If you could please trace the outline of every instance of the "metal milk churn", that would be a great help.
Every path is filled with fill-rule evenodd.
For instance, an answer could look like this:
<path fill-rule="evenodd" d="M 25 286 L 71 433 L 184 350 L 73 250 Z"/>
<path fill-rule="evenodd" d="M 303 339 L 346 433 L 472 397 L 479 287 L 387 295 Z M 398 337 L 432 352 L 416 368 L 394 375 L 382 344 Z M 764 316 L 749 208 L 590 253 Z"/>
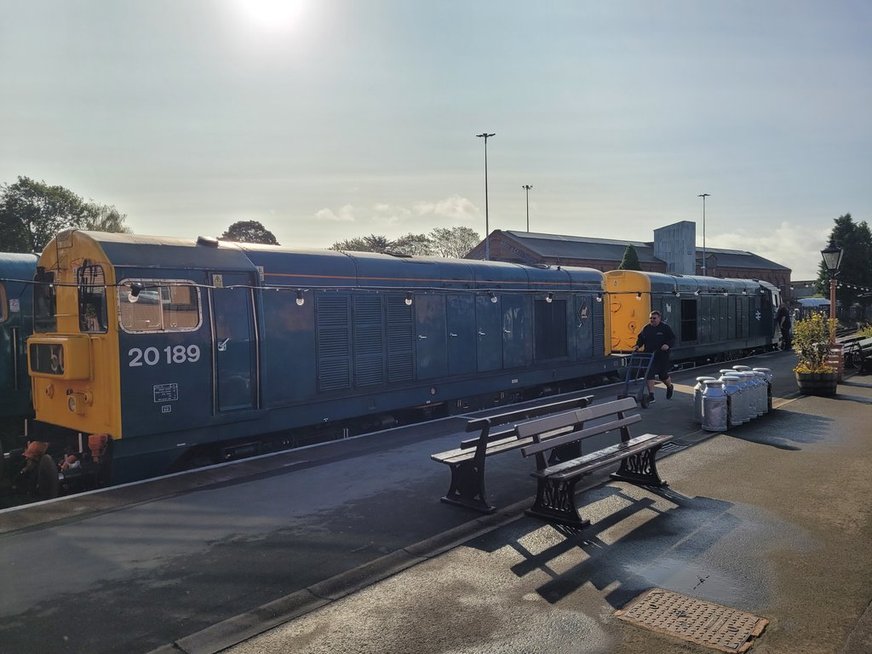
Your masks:
<path fill-rule="evenodd" d="M 768 410 L 768 395 L 767 391 L 768 383 L 765 374 L 759 371 L 752 370 L 751 373 L 753 374 L 757 389 L 757 394 L 758 402 L 757 406 L 758 410 L 758 415 L 764 415 Z"/>
<path fill-rule="evenodd" d="M 742 410 L 742 401 L 738 384 L 739 380 L 738 376 L 734 375 L 723 375 L 720 380 L 723 384 L 724 391 L 727 397 L 727 403 L 728 411 L 727 416 L 728 426 L 731 427 L 737 426 L 748 420 L 743 417 Z"/>
<path fill-rule="evenodd" d="M 701 424 L 703 419 L 703 410 L 702 399 L 704 388 L 704 382 L 708 380 L 716 380 L 716 377 L 706 376 L 701 376 L 696 378 L 696 384 L 694 388 L 694 419 L 696 423 Z"/>
<path fill-rule="evenodd" d="M 756 416 L 756 409 L 754 405 L 753 390 L 752 386 L 748 378 L 747 373 L 737 371 L 732 373 L 739 378 L 738 383 L 743 400 L 743 421 L 748 422 Z"/>
<path fill-rule="evenodd" d="M 703 415 L 702 428 L 707 431 L 721 432 L 727 430 L 727 397 L 724 391 L 723 382 L 719 380 L 708 380 L 704 382 L 705 386 L 702 399 L 703 405 Z"/>
<path fill-rule="evenodd" d="M 759 389 L 757 386 L 756 380 L 751 373 L 751 367 L 744 365 L 737 365 L 732 367 L 740 377 L 740 387 L 744 393 L 745 397 L 747 413 L 746 422 L 763 414 L 760 410 L 760 400 L 758 395 Z"/>
<path fill-rule="evenodd" d="M 741 372 L 742 377 L 748 385 L 750 401 L 750 416 L 752 419 L 757 417 L 763 415 L 763 406 L 765 402 L 765 397 L 762 392 L 762 379 L 750 370 Z"/>
<path fill-rule="evenodd" d="M 738 372 L 731 368 L 720 370 L 722 380 L 726 377 L 732 377 L 732 382 L 736 387 L 729 396 L 729 406 L 732 417 L 730 421 L 732 425 L 739 425 L 750 421 L 750 416 L 747 407 L 747 394 L 745 385 L 741 384 L 740 376 Z"/>
<path fill-rule="evenodd" d="M 772 369 L 760 367 L 757 367 L 752 370 L 755 372 L 759 372 L 763 373 L 766 379 L 767 407 L 767 411 L 771 411 L 772 407 L 772 386 L 773 374 L 771 370 Z"/>

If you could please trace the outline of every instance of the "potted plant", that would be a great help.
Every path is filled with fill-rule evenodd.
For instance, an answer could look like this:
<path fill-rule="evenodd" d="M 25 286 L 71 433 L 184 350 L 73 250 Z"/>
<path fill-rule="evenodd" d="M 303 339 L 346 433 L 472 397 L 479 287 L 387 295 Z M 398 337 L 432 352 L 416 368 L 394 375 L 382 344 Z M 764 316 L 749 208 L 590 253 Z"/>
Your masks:
<path fill-rule="evenodd" d="M 826 363 L 835 332 L 836 320 L 826 319 L 823 315 L 815 314 L 794 324 L 793 344 L 798 360 L 794 370 L 800 391 L 805 394 L 830 396 L 835 395 L 837 382 L 837 371 Z"/>

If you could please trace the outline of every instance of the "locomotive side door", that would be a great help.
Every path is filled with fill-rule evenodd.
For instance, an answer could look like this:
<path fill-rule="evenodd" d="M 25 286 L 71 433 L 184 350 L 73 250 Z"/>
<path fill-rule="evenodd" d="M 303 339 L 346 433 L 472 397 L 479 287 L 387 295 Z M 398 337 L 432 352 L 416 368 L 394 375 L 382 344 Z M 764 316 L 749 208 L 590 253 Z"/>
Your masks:
<path fill-rule="evenodd" d="M 248 273 L 216 273 L 211 276 L 214 289 L 210 289 L 210 300 L 212 319 L 213 359 L 214 364 L 213 389 L 214 404 L 217 412 L 224 412 L 256 408 L 258 396 L 258 380 L 257 359 L 258 345 L 253 302 L 253 280 Z"/>
<path fill-rule="evenodd" d="M 416 349 L 417 379 L 423 379 L 436 378 L 446 376 L 448 369 L 448 355 L 446 347 L 446 306 L 445 297 L 441 295 L 428 295 L 420 294 L 415 298 L 416 334 Z"/>

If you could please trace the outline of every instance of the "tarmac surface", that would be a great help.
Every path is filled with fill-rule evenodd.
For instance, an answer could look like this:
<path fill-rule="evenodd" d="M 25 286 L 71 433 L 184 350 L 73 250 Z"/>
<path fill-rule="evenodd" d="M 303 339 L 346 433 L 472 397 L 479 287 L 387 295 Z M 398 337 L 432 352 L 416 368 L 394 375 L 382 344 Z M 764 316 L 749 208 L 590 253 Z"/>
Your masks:
<path fill-rule="evenodd" d="M 579 490 L 580 511 L 593 523 L 579 534 L 565 533 L 523 514 L 535 492 L 530 463 L 517 453 L 491 458 L 487 471 L 489 498 L 500 510 L 484 516 L 437 501 L 448 487 L 449 471 L 428 455 L 457 445 L 458 420 L 371 436 L 0 513 L 0 558 L 4 572 L 0 595 L 0 649 L 4 652 L 370 652 L 384 654 L 407 652 L 701 652 L 714 651 L 617 620 L 613 612 L 654 586 L 752 613 L 771 621 L 752 652 L 872 653 L 872 530 L 869 505 L 872 487 L 872 376 L 846 377 L 835 398 L 799 397 L 792 374 L 793 354 L 773 353 L 742 362 L 775 370 L 774 412 L 720 435 L 703 432 L 692 422 L 692 385 L 709 367 L 674 373 L 676 398 L 666 402 L 662 389 L 633 432 L 674 433 L 678 442 L 657 465 L 671 487 L 654 491 L 595 476 Z M 595 402 L 614 399 L 618 387 L 597 389 Z"/>

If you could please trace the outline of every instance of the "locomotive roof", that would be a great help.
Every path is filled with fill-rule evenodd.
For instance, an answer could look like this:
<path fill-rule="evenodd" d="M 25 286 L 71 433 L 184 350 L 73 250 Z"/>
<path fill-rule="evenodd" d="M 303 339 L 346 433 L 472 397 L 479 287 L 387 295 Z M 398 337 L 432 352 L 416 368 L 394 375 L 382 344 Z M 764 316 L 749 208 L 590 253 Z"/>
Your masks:
<path fill-rule="evenodd" d="M 285 248 L 238 244 L 255 265 L 263 269 L 265 284 L 310 286 L 357 286 L 411 288 L 528 288 L 532 285 L 550 290 L 581 288 L 601 289 L 602 273 L 593 269 L 536 267 L 502 262 L 493 262 L 435 257 L 409 257 L 378 253 L 324 250 L 293 250 Z"/>
<path fill-rule="evenodd" d="M 32 254 L 16 253 L 0 253 L 0 279 L 32 280 L 34 275 L 37 260 L 36 256 Z"/>
<path fill-rule="evenodd" d="M 445 288 L 527 288 L 531 286 L 545 290 L 582 289 L 601 290 L 603 274 L 595 269 L 572 267 L 541 267 L 502 262 L 430 257 L 401 257 L 388 254 L 326 250 L 298 250 L 280 246 L 219 241 L 212 239 L 191 239 L 128 234 L 76 231 L 79 236 L 91 239 L 99 244 L 109 261 L 119 267 L 162 267 L 188 269 L 197 268 L 216 270 L 261 270 L 265 285 L 312 287 L 353 287 L 358 286 L 412 288 L 428 287 Z"/>

